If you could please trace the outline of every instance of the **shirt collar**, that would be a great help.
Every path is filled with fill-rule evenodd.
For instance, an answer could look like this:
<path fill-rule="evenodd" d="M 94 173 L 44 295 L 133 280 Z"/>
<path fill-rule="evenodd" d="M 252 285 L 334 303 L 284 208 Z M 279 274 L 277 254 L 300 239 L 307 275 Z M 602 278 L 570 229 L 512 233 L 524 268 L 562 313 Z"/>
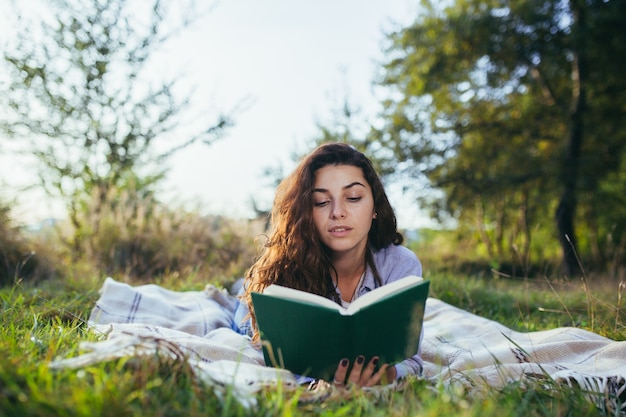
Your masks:
<path fill-rule="evenodd" d="M 370 268 L 369 266 L 368 266 L 365 273 L 365 276 L 360 286 L 357 290 L 359 296 L 371 291 L 376 288 L 376 284 L 373 273 Z"/>

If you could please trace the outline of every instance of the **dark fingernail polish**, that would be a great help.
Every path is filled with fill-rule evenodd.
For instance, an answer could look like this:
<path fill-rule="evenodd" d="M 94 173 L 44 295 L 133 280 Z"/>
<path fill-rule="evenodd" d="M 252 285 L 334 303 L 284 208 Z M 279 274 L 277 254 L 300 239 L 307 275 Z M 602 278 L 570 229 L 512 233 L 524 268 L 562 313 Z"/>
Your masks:
<path fill-rule="evenodd" d="M 344 358 L 344 359 L 341 360 L 341 366 L 345 366 L 344 367 L 348 365 L 348 360 Z"/>
<path fill-rule="evenodd" d="M 358 356 L 356 360 L 357 364 L 361 365 L 364 361 L 364 356 L 360 356 L 362 355 Z"/>
<path fill-rule="evenodd" d="M 378 363 L 379 361 L 379 358 L 374 358 L 372 362 L 375 367 Z"/>

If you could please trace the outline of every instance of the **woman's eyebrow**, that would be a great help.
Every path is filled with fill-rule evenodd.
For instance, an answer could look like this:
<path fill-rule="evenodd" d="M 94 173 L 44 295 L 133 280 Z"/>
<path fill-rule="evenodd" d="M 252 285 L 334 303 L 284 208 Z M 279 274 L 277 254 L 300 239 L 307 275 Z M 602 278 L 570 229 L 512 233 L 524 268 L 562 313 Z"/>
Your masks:
<path fill-rule="evenodd" d="M 358 181 L 353 182 L 341 188 L 345 189 L 349 189 L 355 186 L 361 186 L 364 188 L 366 188 L 364 184 Z M 313 192 L 327 193 L 328 191 L 327 189 L 323 188 L 315 188 L 314 187 Z"/>
<path fill-rule="evenodd" d="M 360 182 L 356 181 L 343 187 L 344 189 L 348 189 L 353 187 L 356 186 L 363 186 L 361 187 L 366 188 L 365 185 Z"/>

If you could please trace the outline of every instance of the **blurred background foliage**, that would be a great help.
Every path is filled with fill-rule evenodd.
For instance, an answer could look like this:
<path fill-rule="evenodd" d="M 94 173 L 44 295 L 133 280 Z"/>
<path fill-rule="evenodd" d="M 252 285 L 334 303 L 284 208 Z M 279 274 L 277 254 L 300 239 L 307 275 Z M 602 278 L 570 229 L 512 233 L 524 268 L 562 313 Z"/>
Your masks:
<path fill-rule="evenodd" d="M 556 1 L 534 0 L 458 0 L 449 2 L 421 1 L 422 8 L 414 23 L 387 35 L 386 60 L 382 63 L 377 84 L 385 92 L 380 118 L 367 135 L 351 135 L 345 128 L 324 130 L 322 139 L 345 138 L 376 158 L 381 169 L 392 182 L 400 176 L 421 206 L 430 210 L 432 217 L 452 226 L 458 241 L 470 241 L 467 253 L 497 265 L 507 263 L 527 271 L 548 263 L 560 267 L 553 271 L 573 278 L 586 269 L 623 277 L 626 217 L 624 190 L 626 186 L 626 79 L 620 74 L 626 65 L 626 3 L 612 0 Z M 344 127 L 355 113 L 349 105 L 343 105 Z"/>
<path fill-rule="evenodd" d="M 615 0 L 462 0 L 441 2 L 423 0 L 413 24 L 386 34 L 387 44 L 376 87 L 383 92 L 378 120 L 364 120 L 348 96 L 332 110 L 334 119 L 319 125 L 319 135 L 311 139 L 311 146 L 330 140 L 349 142 L 373 158 L 386 183 L 401 184 L 421 207 L 428 209 L 440 227 L 406 232 L 407 243 L 425 263 L 425 272 L 441 269 L 486 275 L 576 277 L 583 273 L 600 278 L 625 279 L 626 251 L 626 117 L 626 2 Z M 0 282 L 80 273 L 119 275 L 143 281 L 167 274 L 237 277 L 251 264 L 266 226 L 268 208 L 253 207 L 260 216 L 254 221 L 200 215 L 198 210 L 164 206 L 158 199 L 158 188 L 166 174 L 162 162 L 182 148 L 201 141 L 209 145 L 224 136 L 235 120 L 233 112 L 211 113 L 199 123 L 189 124 L 188 100 L 178 101 L 171 92 L 176 81 L 145 78 L 150 56 L 171 37 L 193 24 L 201 15 L 189 4 L 155 0 L 144 4 L 141 14 L 126 0 L 99 1 L 54 0 L 40 33 L 25 22 L 3 53 L 0 93 L 2 140 L 23 144 L 21 150 L 37 157 L 40 187 L 65 203 L 69 218 L 34 231 L 12 223 L 9 200 L 0 203 Z M 282 172 L 267 170 L 279 180 Z"/>

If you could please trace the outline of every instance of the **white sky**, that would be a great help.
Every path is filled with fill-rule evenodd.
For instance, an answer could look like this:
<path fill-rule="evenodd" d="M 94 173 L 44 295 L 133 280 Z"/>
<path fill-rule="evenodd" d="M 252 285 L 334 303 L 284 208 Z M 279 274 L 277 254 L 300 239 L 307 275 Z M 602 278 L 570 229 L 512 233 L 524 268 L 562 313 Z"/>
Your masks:
<path fill-rule="evenodd" d="M 196 145 L 176 155 L 171 161 L 171 171 L 166 183 L 168 197 L 202 207 L 205 212 L 246 218 L 252 213 L 250 201 L 253 197 L 266 208 L 271 204 L 273 189 L 262 176 L 263 168 L 281 165 L 288 170 L 294 166 L 290 154 L 309 150 L 303 147 L 317 135 L 316 120 L 329 121 L 335 104 L 347 94 L 350 101 L 361 107 L 366 114 L 374 115 L 379 110 L 372 91 L 372 82 L 378 68 L 376 61 L 382 58 L 383 30 L 392 29 L 394 23 L 408 24 L 414 19 L 418 2 L 414 0 L 326 0 L 306 1 L 280 0 L 229 0 L 218 2 L 199 27 L 178 40 L 172 47 L 166 61 L 154 70 L 166 73 L 184 70 L 188 81 L 194 84 L 196 100 L 204 99 L 216 109 L 228 110 L 245 99 L 250 105 L 236 117 L 235 124 L 221 140 L 210 146 Z M 390 198 L 396 209 L 401 228 L 424 225 L 424 220 L 412 201 L 390 189 Z M 20 194 L 21 213 L 30 220 L 56 215 L 58 209 L 41 203 L 41 196 Z M 28 173 L 18 174 L 24 168 L 4 155 L 0 160 L 0 180 L 9 185 L 24 184 L 17 176 L 29 177 Z"/>

